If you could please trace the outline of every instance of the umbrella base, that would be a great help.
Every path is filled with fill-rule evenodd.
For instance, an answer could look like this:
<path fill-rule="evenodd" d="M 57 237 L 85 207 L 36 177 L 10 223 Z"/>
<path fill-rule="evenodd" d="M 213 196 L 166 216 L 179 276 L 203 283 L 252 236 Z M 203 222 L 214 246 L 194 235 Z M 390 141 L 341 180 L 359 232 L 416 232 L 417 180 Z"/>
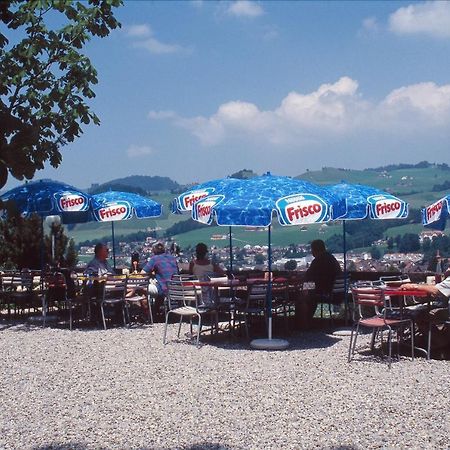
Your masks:
<path fill-rule="evenodd" d="M 250 342 L 250 346 L 255 349 L 266 350 L 282 350 L 286 349 L 289 345 L 289 342 L 285 340 L 281 339 L 255 339 Z"/>

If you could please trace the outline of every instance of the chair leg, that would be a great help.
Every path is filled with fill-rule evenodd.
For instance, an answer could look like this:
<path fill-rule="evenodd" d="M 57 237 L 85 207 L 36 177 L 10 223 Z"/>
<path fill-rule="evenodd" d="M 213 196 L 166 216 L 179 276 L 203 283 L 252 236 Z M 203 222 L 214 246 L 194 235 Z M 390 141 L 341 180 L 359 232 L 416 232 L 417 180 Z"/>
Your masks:
<path fill-rule="evenodd" d="M 122 303 L 122 314 L 124 327 L 128 325 L 127 324 L 125 314 L 125 305 L 126 304 Z"/>
<path fill-rule="evenodd" d="M 166 314 L 165 326 L 163 338 L 163 344 L 165 345 L 167 342 L 166 338 L 167 334 L 168 322 L 168 320 L 170 312 L 169 310 Z"/>
<path fill-rule="evenodd" d="M 352 358 L 352 350 L 353 338 L 355 330 L 355 325 L 353 325 L 351 331 L 349 346 L 348 355 L 348 362 L 350 362 Z"/>
<path fill-rule="evenodd" d="M 198 316 L 198 325 L 197 342 L 197 348 L 199 348 L 199 342 L 201 331 L 202 323 L 201 319 L 201 315 L 199 313 Z"/>
<path fill-rule="evenodd" d="M 411 349 L 412 361 L 414 361 L 414 323 L 415 322 L 411 321 Z"/>
<path fill-rule="evenodd" d="M 180 335 L 182 322 L 183 316 L 180 316 L 180 320 L 179 325 L 177 336 L 179 339 Z"/>
<path fill-rule="evenodd" d="M 430 320 L 429 325 L 428 334 L 427 351 L 427 360 L 430 360 L 431 356 L 431 347 L 432 329 L 432 324 Z"/>
<path fill-rule="evenodd" d="M 389 369 L 391 368 L 392 350 L 392 331 L 391 327 L 388 327 L 388 365 Z"/>
<path fill-rule="evenodd" d="M 352 352 L 352 356 L 353 356 L 355 352 L 357 339 L 359 332 L 359 322 L 358 322 L 356 327 L 356 331 L 353 343 Z"/>
<path fill-rule="evenodd" d="M 73 310 L 72 306 L 73 306 L 71 302 L 69 304 L 69 328 L 71 332 L 73 328 Z"/>
<path fill-rule="evenodd" d="M 102 317 L 102 318 L 104 329 L 104 330 L 108 329 L 106 327 L 106 323 L 104 311 L 104 307 L 103 302 L 100 306 Z"/>
<path fill-rule="evenodd" d="M 149 321 L 152 326 L 154 323 L 153 318 L 153 314 L 152 312 L 150 299 L 147 295 L 147 305 L 148 307 Z"/>

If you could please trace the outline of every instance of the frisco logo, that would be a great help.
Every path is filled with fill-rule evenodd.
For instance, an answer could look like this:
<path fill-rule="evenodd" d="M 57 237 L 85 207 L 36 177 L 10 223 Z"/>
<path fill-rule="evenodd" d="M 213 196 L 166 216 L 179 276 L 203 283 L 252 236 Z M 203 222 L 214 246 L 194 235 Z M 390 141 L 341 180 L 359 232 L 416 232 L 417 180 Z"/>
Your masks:
<path fill-rule="evenodd" d="M 430 223 L 439 220 L 443 206 L 443 201 L 442 199 L 437 202 L 426 208 L 426 223 Z"/>
<path fill-rule="evenodd" d="M 83 196 L 75 193 L 65 192 L 59 199 L 59 207 L 61 211 L 66 212 L 83 211 L 87 209 L 88 203 L 87 199 Z"/>
<path fill-rule="evenodd" d="M 328 209 L 326 203 L 318 196 L 311 194 L 297 194 L 279 199 L 276 203 L 276 206 L 280 220 L 281 225 L 301 225 L 322 222 L 326 219 Z"/>
<path fill-rule="evenodd" d="M 212 220 L 212 214 L 214 205 L 215 207 L 219 203 L 224 199 L 224 195 L 218 195 L 216 196 L 210 196 L 204 200 L 198 202 L 195 206 L 194 215 L 194 219 L 202 223 L 207 224 L 211 224 Z"/>
<path fill-rule="evenodd" d="M 200 190 L 194 190 L 187 193 L 179 198 L 182 211 L 188 211 L 192 210 L 194 204 L 200 200 L 210 195 L 214 192 L 215 188 L 208 188 Z"/>
<path fill-rule="evenodd" d="M 368 198 L 368 201 L 370 205 L 372 218 L 379 219 L 393 219 L 397 218 L 406 217 L 407 213 L 406 204 L 397 198 L 393 196 L 381 195 L 375 195 Z"/>
<path fill-rule="evenodd" d="M 126 202 L 115 202 L 117 203 L 112 203 L 107 206 L 102 208 L 97 211 L 97 216 L 98 220 L 103 222 L 110 221 L 117 221 L 129 219 L 131 216 L 131 209 L 130 205 Z"/>

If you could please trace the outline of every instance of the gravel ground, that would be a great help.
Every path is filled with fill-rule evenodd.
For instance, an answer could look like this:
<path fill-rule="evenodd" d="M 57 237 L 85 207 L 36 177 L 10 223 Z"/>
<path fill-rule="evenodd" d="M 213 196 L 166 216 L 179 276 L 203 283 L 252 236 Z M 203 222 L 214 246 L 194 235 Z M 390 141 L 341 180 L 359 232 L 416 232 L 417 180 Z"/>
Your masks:
<path fill-rule="evenodd" d="M 163 324 L 131 329 L 91 330 L 87 331 L 32 327 L 22 325 L 8 326 L 0 324 L 0 449 L 288 449 L 311 448 L 329 449 L 398 448 L 450 448 L 450 362 L 403 358 L 388 370 L 386 361 L 370 356 L 358 355 L 350 365 L 345 361 L 349 337 L 337 337 L 318 332 L 300 333 L 290 338 L 290 349 L 280 352 L 255 351 L 246 344 L 222 339 L 209 339 L 198 349 L 185 339 L 162 346 Z M 169 338 L 175 337 L 176 325 L 171 325 Z M 368 338 L 362 338 L 360 344 L 367 344 Z"/>

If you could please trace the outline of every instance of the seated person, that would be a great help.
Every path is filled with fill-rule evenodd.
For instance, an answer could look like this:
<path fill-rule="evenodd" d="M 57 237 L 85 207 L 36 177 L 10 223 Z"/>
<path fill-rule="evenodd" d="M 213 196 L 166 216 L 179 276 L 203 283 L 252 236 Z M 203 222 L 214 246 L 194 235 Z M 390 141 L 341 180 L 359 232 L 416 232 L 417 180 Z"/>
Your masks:
<path fill-rule="evenodd" d="M 93 274 L 99 276 L 104 276 L 108 274 L 113 274 L 114 272 L 107 261 L 109 253 L 109 250 L 105 243 L 97 243 L 94 249 L 95 256 L 87 265 L 85 272 L 88 274 Z"/>
<path fill-rule="evenodd" d="M 434 298 L 429 311 L 425 311 L 420 316 L 416 318 L 416 322 L 419 329 L 419 332 L 425 335 L 428 331 L 428 325 L 430 321 L 434 321 L 443 322 L 450 319 L 450 308 L 449 304 L 450 292 L 450 278 L 446 278 L 441 282 L 434 285 L 428 284 L 405 283 L 400 286 L 400 290 L 413 290 L 424 291 Z M 450 329 L 445 330 L 445 325 L 439 325 L 434 331 L 437 335 L 431 340 L 435 347 L 442 347 L 450 344 Z"/>
<path fill-rule="evenodd" d="M 209 275 L 214 275 L 225 276 L 224 270 L 218 265 L 214 263 L 208 258 L 207 259 L 208 250 L 207 246 L 203 243 L 198 243 L 196 247 L 196 258 L 191 261 L 189 267 L 189 273 L 198 277 L 199 280 L 205 279 Z"/>
<path fill-rule="evenodd" d="M 315 284 L 315 295 L 312 301 L 310 315 L 311 319 L 313 317 L 319 300 L 322 296 L 327 296 L 331 293 L 336 277 L 342 273 L 342 271 L 339 263 L 333 255 L 327 251 L 323 240 L 313 240 L 311 243 L 311 252 L 314 257 L 314 259 L 304 275 L 303 281 L 313 281 Z"/>
<path fill-rule="evenodd" d="M 152 250 L 154 254 L 144 266 L 141 273 L 144 274 L 154 273 L 156 280 L 156 284 L 151 284 L 149 287 L 149 294 L 158 300 L 158 305 L 155 300 L 156 313 L 158 313 L 164 296 L 166 296 L 168 288 L 167 284 L 171 279 L 173 275 L 178 273 L 178 266 L 176 258 L 174 256 L 167 253 L 163 243 L 156 243 Z"/>
<path fill-rule="evenodd" d="M 140 261 L 139 253 L 135 252 L 133 252 L 131 256 L 131 260 L 130 273 L 133 274 L 137 274 L 141 272 L 142 270 L 142 268 L 139 259 Z"/>

